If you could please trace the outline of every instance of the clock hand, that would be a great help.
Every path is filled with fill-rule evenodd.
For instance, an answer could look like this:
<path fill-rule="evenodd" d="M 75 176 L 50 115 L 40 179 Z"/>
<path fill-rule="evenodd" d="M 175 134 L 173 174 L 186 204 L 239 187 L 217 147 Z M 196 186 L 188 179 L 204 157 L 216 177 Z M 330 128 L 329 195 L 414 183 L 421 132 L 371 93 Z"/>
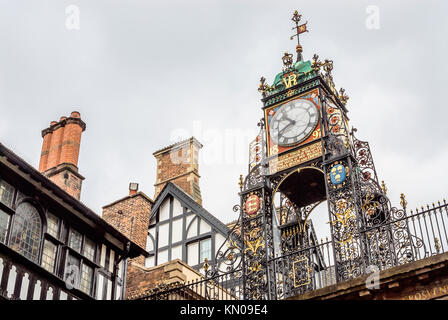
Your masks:
<path fill-rule="evenodd" d="M 287 112 L 283 112 L 281 118 L 280 117 L 279 121 L 286 120 L 291 121 L 289 122 L 294 121 L 292 118 L 290 118 L 288 113 Z"/>
<path fill-rule="evenodd" d="M 289 127 L 295 124 L 295 122 L 293 119 L 292 122 L 291 120 L 289 124 L 288 124 L 279 131 L 279 134 L 283 134 L 284 131 Z"/>

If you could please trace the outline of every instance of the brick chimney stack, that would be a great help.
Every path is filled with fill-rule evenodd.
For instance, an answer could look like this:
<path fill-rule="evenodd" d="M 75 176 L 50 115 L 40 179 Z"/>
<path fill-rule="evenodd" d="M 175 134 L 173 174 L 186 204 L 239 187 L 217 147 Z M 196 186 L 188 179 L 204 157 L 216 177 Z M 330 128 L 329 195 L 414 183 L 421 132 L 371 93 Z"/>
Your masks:
<path fill-rule="evenodd" d="M 78 162 L 80 145 L 82 132 L 86 129 L 86 125 L 81 119 L 80 112 L 73 111 L 68 118 L 64 116 L 60 118 L 59 122 L 51 121 L 50 126 L 42 131 L 43 143 L 39 166 L 39 171 L 68 193 L 78 200 L 80 199 L 81 187 L 84 177 L 78 173 Z"/>
<path fill-rule="evenodd" d="M 193 137 L 190 138 L 169 146 L 157 151 L 153 154 L 157 160 L 157 173 L 155 187 L 155 199 L 167 182 L 171 182 L 177 185 L 192 197 L 197 202 L 202 206 L 202 200 L 199 185 L 199 180 L 200 176 L 198 172 L 198 157 L 199 149 L 202 148 L 202 144 Z"/>

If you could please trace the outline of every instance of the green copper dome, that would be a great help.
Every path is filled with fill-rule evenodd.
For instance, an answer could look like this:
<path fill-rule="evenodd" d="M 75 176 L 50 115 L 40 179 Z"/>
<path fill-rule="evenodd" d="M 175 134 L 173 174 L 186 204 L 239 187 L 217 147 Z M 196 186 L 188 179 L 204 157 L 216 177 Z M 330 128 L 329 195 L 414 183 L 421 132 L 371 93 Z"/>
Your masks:
<path fill-rule="evenodd" d="M 300 76 L 302 74 L 308 73 L 312 71 L 311 64 L 312 66 L 312 62 L 310 61 L 298 61 L 300 62 L 296 62 L 293 66 L 294 71 Z M 284 72 L 281 72 L 276 75 L 276 76 L 272 86 L 274 87 L 280 82 L 281 82 L 284 75 Z"/>

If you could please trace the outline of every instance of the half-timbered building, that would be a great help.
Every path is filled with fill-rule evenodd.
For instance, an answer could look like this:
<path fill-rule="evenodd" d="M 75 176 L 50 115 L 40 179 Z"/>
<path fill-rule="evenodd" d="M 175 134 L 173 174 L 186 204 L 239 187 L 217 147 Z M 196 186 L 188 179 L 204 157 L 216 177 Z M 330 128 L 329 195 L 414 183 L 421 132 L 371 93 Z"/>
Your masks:
<path fill-rule="evenodd" d="M 73 112 L 70 117 L 62 117 L 59 122 L 52 122 L 49 128 L 43 131 L 44 142 L 39 171 L 2 144 L 0 144 L 0 299 L 40 300 L 123 299 L 126 285 L 127 259 L 146 254 L 145 250 L 138 246 L 79 201 L 82 177 L 78 172 L 77 163 L 81 133 L 86 128 L 78 112 Z"/>

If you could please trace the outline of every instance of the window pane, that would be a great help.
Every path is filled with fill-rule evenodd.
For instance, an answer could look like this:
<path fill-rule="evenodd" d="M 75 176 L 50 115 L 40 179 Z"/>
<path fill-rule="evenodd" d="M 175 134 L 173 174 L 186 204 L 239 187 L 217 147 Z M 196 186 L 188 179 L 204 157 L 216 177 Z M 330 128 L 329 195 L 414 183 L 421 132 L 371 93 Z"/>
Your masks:
<path fill-rule="evenodd" d="M 85 238 L 84 251 L 84 256 L 91 260 L 92 261 L 94 261 L 95 257 L 95 243 L 91 240 L 87 238 Z"/>
<path fill-rule="evenodd" d="M 70 233 L 69 246 L 73 249 L 80 253 L 81 252 L 82 236 L 80 233 L 75 230 L 71 229 Z"/>
<path fill-rule="evenodd" d="M 0 202 L 1 202 L 7 206 L 10 207 L 12 206 L 13 195 L 14 193 L 14 188 L 6 182 L 2 180 L 0 180 Z"/>
<path fill-rule="evenodd" d="M 111 249 L 110 248 L 109 264 L 109 269 L 108 267 L 109 272 L 113 272 L 114 271 L 115 255 L 115 251 Z"/>
<path fill-rule="evenodd" d="M 58 238 L 59 232 L 59 219 L 53 215 L 49 213 L 47 215 L 47 233 L 51 235 L 56 238 Z"/>
<path fill-rule="evenodd" d="M 203 263 L 206 257 L 207 258 L 209 262 L 211 259 L 211 238 L 200 241 L 200 263 Z"/>
<path fill-rule="evenodd" d="M 14 218 L 11 234 L 11 247 L 29 259 L 37 263 L 39 247 L 41 236 L 41 219 L 37 210 L 29 202 L 22 202 L 17 208 Z"/>
<path fill-rule="evenodd" d="M 103 295 L 104 289 L 103 291 L 104 281 L 104 277 L 102 274 L 98 274 L 97 278 L 96 289 L 96 297 L 98 300 L 102 300 L 103 299 Z"/>
<path fill-rule="evenodd" d="M 64 275 L 64 279 L 68 285 L 69 285 L 75 288 L 79 288 L 80 270 L 80 263 L 79 259 L 78 259 L 73 256 L 69 254 L 67 257 L 66 267 Z"/>
<path fill-rule="evenodd" d="M 21 202 L 22 199 L 26 198 L 26 195 L 21 192 L 20 191 L 19 189 L 17 192 L 17 194 L 15 203 L 17 204 Z"/>
<path fill-rule="evenodd" d="M 80 287 L 81 291 L 86 292 L 84 293 L 90 294 L 91 292 L 92 285 L 93 279 L 93 268 L 90 267 L 84 264 L 83 264 L 82 268 L 81 281 Z"/>
<path fill-rule="evenodd" d="M 117 285 L 116 292 L 115 300 L 116 298 L 116 300 L 120 300 L 121 299 L 122 291 L 122 287 L 121 285 Z"/>
<path fill-rule="evenodd" d="M 5 243 L 6 241 L 6 237 L 9 224 L 10 216 L 6 213 L 1 210 L 0 211 L 0 242 Z"/>
<path fill-rule="evenodd" d="M 111 300 L 112 282 L 110 279 L 106 279 L 107 286 L 106 287 L 106 298 L 104 299 L 108 300 Z"/>
<path fill-rule="evenodd" d="M 56 253 L 57 246 L 49 241 L 45 239 L 44 246 L 42 256 L 42 261 L 41 263 L 42 267 L 51 272 L 53 272 L 55 263 Z"/>
<path fill-rule="evenodd" d="M 100 265 L 103 267 L 105 267 L 106 255 L 107 247 L 103 244 L 102 243 L 101 252 L 100 261 Z"/>

